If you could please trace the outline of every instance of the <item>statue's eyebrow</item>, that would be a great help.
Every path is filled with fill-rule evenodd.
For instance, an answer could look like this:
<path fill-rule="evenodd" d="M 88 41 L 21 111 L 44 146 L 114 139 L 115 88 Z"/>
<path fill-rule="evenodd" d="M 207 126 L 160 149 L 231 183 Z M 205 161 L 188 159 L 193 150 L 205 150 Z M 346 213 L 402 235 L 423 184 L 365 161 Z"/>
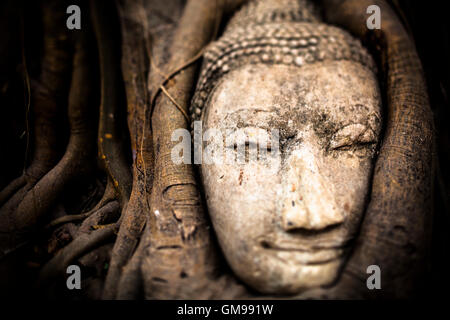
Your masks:
<path fill-rule="evenodd" d="M 272 108 L 268 110 L 258 109 L 249 109 L 240 109 L 226 114 L 223 120 L 224 127 L 234 128 L 257 127 L 269 131 L 274 128 L 274 124 L 278 124 L 280 115 L 278 110 L 276 108 Z M 261 113 L 261 117 L 257 116 Z"/>
<path fill-rule="evenodd" d="M 270 125 L 258 124 L 252 125 L 254 124 L 247 124 L 249 125 L 239 126 L 241 127 L 233 126 L 225 126 L 224 128 L 225 130 L 229 130 L 232 132 L 236 131 L 240 129 L 249 128 L 256 128 L 261 129 L 265 131 L 270 134 L 271 130 L 275 129 L 279 129 L 278 128 L 274 128 L 271 126 Z"/>
<path fill-rule="evenodd" d="M 241 108 L 237 110 L 227 113 L 224 117 L 224 121 L 235 121 L 237 122 L 242 121 L 246 118 L 247 119 L 254 119 L 260 115 L 265 119 L 268 117 L 275 119 L 280 116 L 280 110 L 275 107 L 271 107 L 268 109 L 255 108 L 251 108 L 247 107 L 248 108 Z"/>
<path fill-rule="evenodd" d="M 250 116 L 259 113 L 278 113 L 278 109 L 276 107 L 272 107 L 269 109 L 252 108 L 246 107 L 248 108 L 241 108 L 231 112 L 226 115 L 233 115 L 238 114 L 240 115 L 245 114 Z"/>

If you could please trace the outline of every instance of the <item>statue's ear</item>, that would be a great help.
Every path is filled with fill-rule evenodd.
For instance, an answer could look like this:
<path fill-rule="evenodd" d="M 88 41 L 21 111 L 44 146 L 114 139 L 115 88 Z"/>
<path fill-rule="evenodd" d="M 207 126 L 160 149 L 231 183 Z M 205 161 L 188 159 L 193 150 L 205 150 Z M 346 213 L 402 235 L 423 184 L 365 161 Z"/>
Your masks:
<path fill-rule="evenodd" d="M 355 248 L 336 287 L 342 292 L 373 295 L 377 293 L 386 296 L 392 295 L 409 297 L 419 284 L 426 263 L 425 254 L 430 238 L 431 210 L 434 147 L 432 114 L 421 64 L 413 42 L 393 9 L 384 0 L 323 0 L 323 8 L 327 22 L 342 27 L 361 39 L 370 49 L 378 62 L 385 103 L 384 113 L 385 125 L 384 135 L 374 172 L 372 189 L 367 210 Z M 371 265 L 377 265 L 381 268 L 382 286 L 383 290 L 368 290 L 366 286 L 367 267 Z M 367 25 L 367 20 L 371 15 L 367 8 L 375 4 L 380 9 L 381 29 L 370 30 Z"/>

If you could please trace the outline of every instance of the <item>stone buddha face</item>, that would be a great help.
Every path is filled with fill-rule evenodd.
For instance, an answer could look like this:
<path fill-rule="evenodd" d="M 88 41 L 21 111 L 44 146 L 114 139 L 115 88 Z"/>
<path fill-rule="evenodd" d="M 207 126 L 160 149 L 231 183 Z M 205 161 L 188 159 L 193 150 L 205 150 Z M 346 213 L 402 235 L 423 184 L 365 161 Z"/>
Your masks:
<path fill-rule="evenodd" d="M 336 280 L 358 230 L 366 205 L 372 173 L 373 163 L 380 132 L 381 120 L 381 100 L 377 81 L 373 72 L 358 62 L 342 61 L 324 61 L 302 66 L 274 64 L 247 64 L 225 74 L 208 98 L 202 120 L 204 130 L 215 129 L 223 133 L 245 128 L 252 132 L 243 143 L 245 148 L 262 140 L 257 135 L 276 129 L 279 133 L 278 151 L 256 159 L 248 159 L 242 162 L 201 164 L 201 174 L 209 212 L 219 243 L 230 266 L 243 281 L 261 292 L 275 294 L 295 294 L 310 288 L 329 285 Z M 218 139 L 211 139 L 207 147 L 213 150 L 225 147 Z M 225 146 L 230 153 L 239 149 Z"/>

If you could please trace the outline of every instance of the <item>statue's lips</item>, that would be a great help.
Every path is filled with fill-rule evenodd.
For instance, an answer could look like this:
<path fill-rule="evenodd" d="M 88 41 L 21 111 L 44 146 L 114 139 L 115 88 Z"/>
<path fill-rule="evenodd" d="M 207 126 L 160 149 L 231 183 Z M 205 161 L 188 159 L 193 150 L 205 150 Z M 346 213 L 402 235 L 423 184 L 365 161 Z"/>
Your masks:
<path fill-rule="evenodd" d="M 318 244 L 311 241 L 313 243 L 284 242 L 286 241 L 275 242 L 267 238 L 258 240 L 262 249 L 272 253 L 282 260 L 309 265 L 328 263 L 340 258 L 345 254 L 346 250 L 345 242 L 339 242 L 335 241 L 328 243 L 322 243 Z"/>

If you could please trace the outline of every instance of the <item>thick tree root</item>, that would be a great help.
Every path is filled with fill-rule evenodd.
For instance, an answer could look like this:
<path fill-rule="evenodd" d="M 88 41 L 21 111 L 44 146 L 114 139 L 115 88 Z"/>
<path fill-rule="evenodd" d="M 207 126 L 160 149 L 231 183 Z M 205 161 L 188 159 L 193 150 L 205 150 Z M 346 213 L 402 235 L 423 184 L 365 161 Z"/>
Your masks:
<path fill-rule="evenodd" d="M 122 278 L 122 270 L 127 262 L 133 265 L 126 269 L 137 269 L 140 263 L 136 262 L 139 258 L 134 259 L 132 264 L 129 260 L 137 246 L 145 224 L 149 210 L 148 200 L 153 178 L 153 151 L 151 131 L 148 120 L 148 105 L 149 95 L 147 91 L 146 78 L 148 67 L 148 57 L 145 51 L 149 44 L 144 41 L 148 41 L 145 37 L 137 43 L 131 42 L 136 38 L 134 33 L 142 31 L 134 29 L 139 26 L 145 25 L 145 17 L 142 17 L 142 8 L 140 2 L 133 2 L 124 7 L 119 5 L 119 12 L 122 21 L 126 21 L 127 26 L 122 25 L 123 48 L 124 52 L 123 61 L 123 70 L 127 99 L 127 105 L 129 116 L 128 121 L 131 138 L 131 145 L 133 156 L 133 183 L 131 195 L 126 208 L 123 213 L 121 226 L 113 250 L 109 270 L 107 276 L 103 293 L 103 298 L 112 299 L 116 297 L 118 285 Z"/>
<path fill-rule="evenodd" d="M 88 41 L 86 34 L 82 33 L 77 43 L 73 66 L 73 75 L 69 98 L 68 115 L 70 127 L 70 137 L 66 152 L 58 164 L 39 180 L 24 196 L 16 208 L 11 207 L 10 203 L 6 204 L 0 218 L 1 231 L 7 233 L 9 239 L 2 243 L 2 250 L 9 249 L 17 244 L 29 232 L 36 229 L 44 215 L 48 213 L 70 182 L 86 175 L 93 167 L 95 156 L 95 146 L 91 142 L 95 137 L 95 99 L 93 98 L 95 90 L 92 73 L 92 58 L 88 51 L 91 46 Z"/>
<path fill-rule="evenodd" d="M 24 241 L 22 236 L 16 232 L 18 228 L 31 227 L 28 223 L 34 221 L 42 212 L 37 208 L 47 203 L 41 202 L 39 198 L 35 198 L 33 194 L 39 193 L 43 186 L 51 191 L 52 185 L 45 186 L 41 184 L 37 186 L 38 181 L 55 165 L 59 157 L 58 136 L 62 135 L 58 131 L 57 124 L 65 105 L 64 99 L 67 95 L 69 80 L 67 76 L 70 74 L 72 52 L 71 47 L 71 42 L 67 35 L 65 30 L 59 27 L 64 18 L 64 12 L 54 15 L 55 10 L 59 13 L 61 4 L 56 1 L 45 1 L 43 8 L 43 22 L 45 35 L 44 40 L 44 53 L 39 84 L 35 83 L 33 94 L 34 138 L 34 153 L 33 160 L 30 166 L 25 172 L 23 178 L 14 181 L 2 194 L 2 199 L 4 203 L 0 209 L 0 229 L 2 241 L 0 241 L 0 257 Z M 18 190 L 12 196 L 13 189 Z M 19 189 L 18 185 L 24 185 Z"/>
<path fill-rule="evenodd" d="M 143 285 L 142 281 L 143 279 L 141 271 L 141 265 L 145 250 L 145 241 L 140 241 L 139 245 L 129 262 L 125 266 L 121 275 L 120 280 L 117 287 L 117 294 L 115 298 L 121 300 L 125 300 L 138 299 L 142 297 L 143 289 Z M 145 239 L 146 235 L 146 232 L 144 232 L 142 239 Z"/>
<path fill-rule="evenodd" d="M 120 32 L 115 28 L 114 11 L 111 4 L 95 1 L 91 1 L 90 4 L 93 26 L 98 45 L 98 49 L 101 80 L 101 91 L 100 114 L 98 133 L 98 138 L 99 156 L 104 164 L 106 172 L 112 180 L 115 187 L 118 191 L 122 206 L 125 206 L 129 199 L 131 191 L 132 177 L 127 157 L 129 153 L 126 149 L 127 139 L 128 135 L 124 135 L 125 129 L 125 122 L 123 118 L 126 115 L 125 110 L 124 88 L 121 82 L 120 67 L 120 46 L 114 41 L 115 37 L 110 36 L 110 32 Z"/>
<path fill-rule="evenodd" d="M 68 36 L 67 31 L 59 27 L 64 20 L 63 4 L 56 1 L 45 1 L 42 8 L 44 32 L 43 57 L 39 81 L 33 81 L 32 85 L 33 89 L 32 96 L 34 128 L 33 135 L 34 139 L 33 147 L 34 151 L 31 165 L 25 169 L 23 175 L 15 180 L 0 193 L 0 214 L 17 207 L 27 193 L 44 174 L 54 167 L 60 156 L 57 137 L 61 135 L 57 127 L 58 119 L 63 112 L 69 85 L 72 54 L 71 41 Z M 62 12 L 55 16 L 54 12 Z"/>

